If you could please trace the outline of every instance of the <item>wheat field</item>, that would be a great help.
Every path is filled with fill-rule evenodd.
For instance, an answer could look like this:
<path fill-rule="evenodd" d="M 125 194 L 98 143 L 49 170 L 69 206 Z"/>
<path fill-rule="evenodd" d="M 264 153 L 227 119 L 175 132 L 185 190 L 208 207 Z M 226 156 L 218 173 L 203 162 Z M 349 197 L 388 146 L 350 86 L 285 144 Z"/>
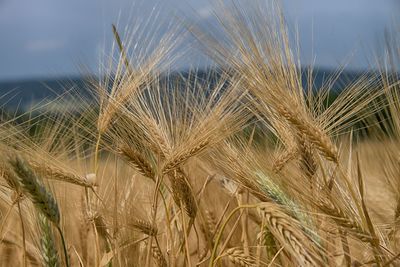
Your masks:
<path fill-rule="evenodd" d="M 334 93 L 332 85 L 338 76 L 330 77 L 322 87 L 315 88 L 312 77 L 313 68 L 302 69 L 279 5 L 275 1 L 263 6 L 257 4 L 242 6 L 237 0 L 230 5 L 223 5 L 215 15 L 220 25 L 219 32 L 214 34 L 193 23 L 185 23 L 165 34 L 149 55 L 136 50 L 133 40 L 141 35 L 132 31 L 127 39 L 121 37 L 117 26 L 113 26 L 114 45 L 103 65 L 104 71 L 102 78 L 86 80 L 94 101 L 88 101 L 75 90 L 53 101 L 64 108 L 55 113 L 38 106 L 27 121 L 13 118 L 2 121 L 0 128 L 0 266 L 270 266 L 400 266 L 400 88 L 394 65 L 398 48 L 395 43 L 378 73 L 365 75 Z M 195 69 L 180 78 L 169 78 L 168 74 L 175 61 L 171 55 L 183 34 L 194 36 L 198 48 L 215 62 L 216 68 L 200 78 Z M 306 87 L 301 77 L 305 75 L 309 77 Z"/>

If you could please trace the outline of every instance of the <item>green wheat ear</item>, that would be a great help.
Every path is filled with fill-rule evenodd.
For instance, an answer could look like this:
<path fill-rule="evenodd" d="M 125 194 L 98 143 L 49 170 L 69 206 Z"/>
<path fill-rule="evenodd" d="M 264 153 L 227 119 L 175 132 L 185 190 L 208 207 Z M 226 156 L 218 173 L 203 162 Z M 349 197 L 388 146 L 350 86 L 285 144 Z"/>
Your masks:
<path fill-rule="evenodd" d="M 40 211 L 37 215 L 40 228 L 41 232 L 41 236 L 40 240 L 42 259 L 43 257 L 44 265 L 47 267 L 56 267 L 61 266 L 59 260 L 59 256 L 56 248 L 56 244 L 53 231 L 49 222 L 46 216 L 44 216 Z"/>
<path fill-rule="evenodd" d="M 56 201 L 53 196 L 40 181 L 41 180 L 30 167 L 28 163 L 23 159 L 19 155 L 14 158 L 9 159 L 9 162 L 13 168 L 14 172 L 16 173 L 24 191 L 25 191 L 30 198 L 32 202 L 41 213 L 50 221 L 54 224 L 60 235 L 64 252 L 66 266 L 69 267 L 69 261 L 68 254 L 64 237 L 63 233 L 60 227 L 60 212 Z"/>
<path fill-rule="evenodd" d="M 38 209 L 52 222 L 56 225 L 59 225 L 60 221 L 60 214 L 58 206 L 56 201 L 52 195 L 40 181 L 39 177 L 33 172 L 29 166 L 21 157 L 18 156 L 9 160 L 9 161 L 12 166 L 14 171 L 17 175 L 22 186 L 24 191 L 28 194 L 31 200 Z"/>
<path fill-rule="evenodd" d="M 258 179 L 259 184 L 264 192 L 276 203 L 285 207 L 290 214 L 295 218 L 299 220 L 305 227 L 304 229 L 317 244 L 320 244 L 321 242 L 320 238 L 314 229 L 316 228 L 312 220 L 312 218 L 302 211 L 301 207 L 292 199 L 271 179 L 260 170 L 257 170 L 255 173 Z"/>

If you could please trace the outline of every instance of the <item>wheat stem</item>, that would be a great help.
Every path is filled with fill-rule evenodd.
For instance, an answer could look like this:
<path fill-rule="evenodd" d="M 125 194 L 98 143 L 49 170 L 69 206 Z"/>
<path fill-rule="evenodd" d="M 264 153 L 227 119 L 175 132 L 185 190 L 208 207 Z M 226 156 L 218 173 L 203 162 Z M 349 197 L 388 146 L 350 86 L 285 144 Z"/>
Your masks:
<path fill-rule="evenodd" d="M 152 208 L 151 221 L 152 225 L 154 225 L 156 224 L 156 220 L 158 207 L 158 192 L 162 183 L 162 176 L 158 175 L 156 177 L 156 183 L 155 188 L 153 192 Z M 149 241 L 146 258 L 146 266 L 149 266 L 150 262 L 150 259 L 152 244 L 153 239 L 152 236 L 150 236 Z"/>
<path fill-rule="evenodd" d="M 256 208 L 259 206 L 257 205 L 243 205 L 237 207 L 230 212 L 225 221 L 221 226 L 221 228 L 216 237 L 214 246 L 212 250 L 210 259 L 209 260 L 209 267 L 214 267 L 216 263 L 215 260 L 216 255 L 217 251 L 218 245 L 222 237 L 222 234 L 231 218 L 233 217 L 235 213 L 241 209 L 246 208 Z"/>
<path fill-rule="evenodd" d="M 17 200 L 17 204 L 18 210 L 21 226 L 22 235 L 23 249 L 23 266 L 26 267 L 27 262 L 26 261 L 26 236 L 24 224 L 20 202 L 21 201 Z"/>
<path fill-rule="evenodd" d="M 12 211 L 12 210 L 17 203 L 18 202 L 14 201 L 9 208 L 6 213 L 3 219 L 2 223 L 0 227 L 0 244 L 1 244 L 6 234 L 5 233 L 3 237 L 3 230 L 10 215 Z"/>
<path fill-rule="evenodd" d="M 57 225 L 56 227 L 60 235 L 62 243 L 63 250 L 65 259 L 65 263 L 67 267 L 71 266 L 69 264 L 69 259 L 67 250 L 66 245 L 66 244 L 63 233 L 60 227 L 60 226 Z"/>
<path fill-rule="evenodd" d="M 98 132 L 95 148 L 94 159 L 94 172 L 97 178 L 98 166 L 99 149 L 102 133 L 101 135 L 101 133 L 99 129 Z"/>
<path fill-rule="evenodd" d="M 191 267 L 191 263 L 190 256 L 188 240 L 188 233 L 186 227 L 186 225 L 184 217 L 184 213 L 182 212 L 181 213 L 181 217 L 182 225 L 184 233 L 184 241 L 185 245 L 186 257 L 188 262 L 188 266 Z M 183 202 L 181 199 L 180 204 L 181 210 L 182 210 Z"/>

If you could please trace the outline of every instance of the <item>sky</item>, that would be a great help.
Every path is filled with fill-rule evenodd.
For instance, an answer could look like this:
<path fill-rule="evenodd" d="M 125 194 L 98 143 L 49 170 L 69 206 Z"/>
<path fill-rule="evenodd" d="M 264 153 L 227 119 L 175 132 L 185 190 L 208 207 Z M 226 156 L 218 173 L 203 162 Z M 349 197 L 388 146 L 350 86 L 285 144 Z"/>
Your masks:
<path fill-rule="evenodd" d="M 182 15 L 195 14 L 200 23 L 209 21 L 212 17 L 213 0 L 43 0 L 0 0 L 0 80 L 10 80 L 52 76 L 74 76 L 80 74 L 82 65 L 93 71 L 97 70 L 103 54 L 112 40 L 111 23 L 119 22 L 119 29 L 129 24 L 139 26 L 138 21 L 148 21 L 159 22 L 162 29 L 169 21 Z M 311 63 L 320 67 L 338 68 L 344 64 L 351 69 L 367 69 L 374 61 L 374 55 L 383 51 L 383 38 L 385 30 L 391 31 L 396 25 L 395 16 L 400 10 L 400 4 L 395 0 L 283 0 L 283 7 L 288 23 L 297 26 L 299 30 L 302 64 L 307 65 Z M 201 62 L 201 57 L 186 57 L 179 65 L 183 68 Z M 157 20 L 149 20 L 155 13 L 159 13 Z"/>

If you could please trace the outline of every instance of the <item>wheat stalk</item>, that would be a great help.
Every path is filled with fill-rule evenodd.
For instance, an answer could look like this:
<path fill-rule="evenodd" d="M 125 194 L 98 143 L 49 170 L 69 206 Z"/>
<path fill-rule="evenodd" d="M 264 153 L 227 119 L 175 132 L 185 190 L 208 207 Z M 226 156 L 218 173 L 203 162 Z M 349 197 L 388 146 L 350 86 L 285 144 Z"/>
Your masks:
<path fill-rule="evenodd" d="M 79 232 L 79 240 L 83 261 L 86 262 L 88 258 L 88 238 L 90 230 L 90 224 L 88 224 L 88 216 L 87 211 L 85 206 L 86 204 L 83 195 L 81 195 L 81 206 L 80 204 L 81 210 L 80 214 L 81 212 L 79 227 L 80 231 Z"/>

